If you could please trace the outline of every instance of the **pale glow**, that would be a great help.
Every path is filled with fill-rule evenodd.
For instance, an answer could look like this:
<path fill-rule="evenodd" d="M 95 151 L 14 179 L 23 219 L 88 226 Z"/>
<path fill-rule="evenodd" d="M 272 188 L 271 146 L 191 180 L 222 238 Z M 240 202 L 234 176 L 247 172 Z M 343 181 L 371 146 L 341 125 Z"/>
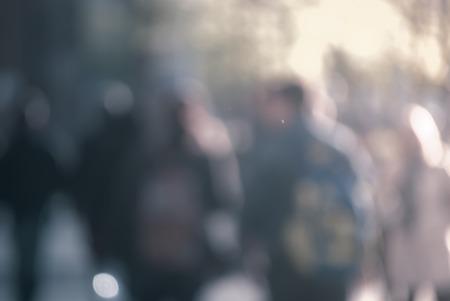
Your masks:
<path fill-rule="evenodd" d="M 235 300 L 258 301 L 263 301 L 268 300 L 266 293 L 262 287 L 255 283 L 251 279 L 244 275 L 234 274 L 219 279 L 207 284 L 200 293 L 198 300 L 203 301 L 226 301 Z"/>
<path fill-rule="evenodd" d="M 421 39 L 417 46 L 417 54 L 420 65 L 428 75 L 434 78 L 440 78 L 445 71 L 443 67 L 446 66 L 441 55 L 439 43 L 436 37 L 428 37 Z"/>
<path fill-rule="evenodd" d="M 231 45 L 239 44 L 240 36 L 249 43 L 251 51 L 249 57 L 249 66 L 255 63 L 258 68 L 257 72 L 267 74 L 293 71 L 307 79 L 319 81 L 323 79 L 324 71 L 328 68 L 327 63 L 328 55 L 335 49 L 341 50 L 360 67 L 368 67 L 371 72 L 373 67 L 384 66 L 377 64 L 394 59 L 397 63 L 413 66 L 432 79 L 437 80 L 442 79 L 448 69 L 441 52 L 441 47 L 439 42 L 438 17 L 433 15 L 440 11 L 436 7 L 427 11 L 433 21 L 428 24 L 421 24 L 425 29 L 419 36 L 396 5 L 390 4 L 397 1 L 373 0 L 325 0 L 303 1 L 288 0 L 266 1 L 245 1 L 225 0 L 221 1 L 203 0 L 194 0 L 196 10 L 201 12 L 193 31 L 199 48 L 215 49 L 228 39 Z M 223 60 L 230 63 L 230 58 L 239 63 L 238 67 L 247 66 L 238 59 L 234 60 L 233 55 L 241 56 L 239 51 Z M 289 30 L 279 26 L 280 20 L 285 15 Z M 289 31 L 289 42 L 285 43 L 285 32 Z"/>
<path fill-rule="evenodd" d="M 374 58 L 382 54 L 387 46 L 388 33 L 399 25 L 399 19 L 394 9 L 382 1 L 373 1 L 343 0 L 339 1 L 331 0 L 322 0 L 319 6 L 307 12 L 316 22 L 315 27 L 316 34 L 322 35 L 331 45 L 341 47 L 353 55 L 366 59 Z M 383 22 L 380 22 L 379 16 L 383 16 Z"/>
<path fill-rule="evenodd" d="M 323 59 L 325 55 L 328 48 L 326 41 L 318 39 L 321 37 L 316 37 L 316 40 L 310 40 L 306 37 L 303 39 L 299 39 L 291 50 L 291 52 L 288 61 L 289 66 L 297 73 L 303 77 L 309 80 L 315 81 L 323 77 L 324 68 L 324 64 Z"/>
<path fill-rule="evenodd" d="M 356 292 L 354 292 L 350 298 L 350 301 L 380 301 L 385 300 L 384 295 L 384 291 L 382 286 L 381 283 L 375 283 L 371 284 L 368 284 L 364 285 L 356 290 Z"/>
<path fill-rule="evenodd" d="M 119 82 L 114 82 L 109 85 L 105 91 L 104 96 L 104 105 L 106 109 L 110 114 L 115 115 L 119 115 L 124 114 L 130 111 L 133 105 L 133 94 L 130 88 L 126 84 Z"/>
<path fill-rule="evenodd" d="M 230 153 L 232 148 L 231 141 L 225 125 L 214 116 L 199 106 L 195 105 L 191 105 L 187 110 L 184 121 L 186 127 L 188 132 L 197 143 L 200 148 L 210 155 L 218 156 L 222 156 Z"/>
<path fill-rule="evenodd" d="M 435 290 L 432 284 L 430 283 L 425 283 L 420 286 L 418 292 L 416 293 L 415 300 L 418 301 L 436 301 L 436 295 Z"/>
<path fill-rule="evenodd" d="M 436 124 L 433 118 L 429 112 L 424 108 L 418 105 L 413 105 L 409 113 L 409 121 L 413 131 L 420 143 L 422 151 L 422 154 L 426 163 L 430 166 L 435 167 L 439 167 L 443 161 L 444 157 L 444 151 L 443 146 L 441 140 L 440 133 Z"/>
<path fill-rule="evenodd" d="M 304 9 L 297 13 L 297 21 L 298 39 L 291 51 L 289 63 L 293 69 L 305 77 L 314 79 L 320 77 L 323 71 L 323 59 L 331 48 L 340 48 L 355 58 L 364 62 L 375 61 L 383 57 L 386 52 L 393 50 L 401 53 L 409 50 L 408 46 L 410 39 L 404 21 L 395 9 L 386 2 L 377 0 L 368 1 L 348 0 L 322 0 L 316 5 L 308 9 Z"/>
<path fill-rule="evenodd" d="M 449 177 L 450 177 L 450 148 L 448 145 L 444 144 L 444 157 L 442 163 L 442 168 L 444 168 L 444 169 Z"/>
<path fill-rule="evenodd" d="M 107 298 L 112 298 L 118 295 L 119 289 L 118 283 L 116 279 L 111 275 L 106 273 L 102 273 L 95 275 L 93 279 L 93 286 L 94 290 L 100 297 Z"/>
<path fill-rule="evenodd" d="M 450 252 L 450 226 L 449 226 L 446 231 L 445 236 L 445 240 L 446 246 L 448 251 Z"/>
<path fill-rule="evenodd" d="M 449 225 L 446 230 L 444 240 L 445 240 L 445 244 L 447 248 L 447 250 L 450 254 L 450 227 Z M 448 257 L 449 269 L 450 267 L 450 255 Z"/>

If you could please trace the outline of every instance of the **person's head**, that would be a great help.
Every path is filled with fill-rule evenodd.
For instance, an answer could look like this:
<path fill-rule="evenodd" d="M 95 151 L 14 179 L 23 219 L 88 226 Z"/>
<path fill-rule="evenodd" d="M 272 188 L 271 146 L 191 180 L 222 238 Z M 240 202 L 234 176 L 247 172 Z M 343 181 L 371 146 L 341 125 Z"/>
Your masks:
<path fill-rule="evenodd" d="M 282 127 L 292 123 L 296 119 L 300 118 L 300 114 L 305 102 L 305 91 L 303 87 L 299 82 L 293 81 L 285 81 L 277 83 L 268 89 L 267 94 L 263 101 L 262 106 L 261 116 L 264 123 L 270 126 L 278 126 Z"/>
<path fill-rule="evenodd" d="M 182 79 L 171 81 L 160 86 L 151 98 L 150 97 L 140 113 L 143 126 L 142 126 L 145 139 L 147 139 L 152 152 L 159 153 L 164 153 L 168 150 L 180 150 L 183 146 L 187 133 L 187 121 L 192 119 L 193 112 L 197 112 L 202 110 L 206 110 L 210 107 L 209 96 L 207 88 L 200 82 L 194 80 Z"/>

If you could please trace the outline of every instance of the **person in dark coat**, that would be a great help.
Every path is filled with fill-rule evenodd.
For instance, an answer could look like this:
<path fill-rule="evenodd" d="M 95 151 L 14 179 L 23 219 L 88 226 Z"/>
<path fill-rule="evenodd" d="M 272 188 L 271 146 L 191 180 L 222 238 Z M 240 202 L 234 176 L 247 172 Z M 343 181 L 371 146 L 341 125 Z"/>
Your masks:
<path fill-rule="evenodd" d="M 166 141 L 150 150 L 141 144 L 132 147 L 122 163 L 121 168 L 114 185 L 114 196 L 112 200 L 114 215 L 121 216 L 110 231 L 115 235 L 115 246 L 126 260 L 130 277 L 129 284 L 132 295 L 140 300 L 161 300 L 169 298 L 182 301 L 193 300 L 204 282 L 236 267 L 238 256 L 237 239 L 233 230 L 236 226 L 240 202 L 239 173 L 226 129 L 220 120 L 207 110 L 200 101 L 191 99 L 198 97 L 183 91 L 159 99 L 159 110 L 167 110 L 162 116 L 168 116 L 170 127 L 159 129 L 166 137 L 160 141 Z"/>
<path fill-rule="evenodd" d="M 313 131 L 307 120 L 305 91 L 302 86 L 295 82 L 282 82 L 269 90 L 261 105 L 259 131 L 252 156 L 251 172 L 244 182 L 246 201 L 242 218 L 242 241 L 247 267 L 258 277 L 267 277 L 273 300 L 346 300 L 348 287 L 357 268 L 356 261 L 360 259 L 362 250 L 357 241 L 356 229 L 357 217 L 351 193 L 359 179 L 348 156 L 331 143 L 331 139 L 326 139 Z M 349 244 L 333 245 L 341 239 Z M 340 195 L 340 190 L 347 191 Z"/>
<path fill-rule="evenodd" d="M 24 111 L 19 111 L 9 128 L 7 148 L 0 158 L 0 197 L 12 211 L 15 219 L 14 233 L 18 251 L 17 288 L 19 300 L 28 301 L 33 298 L 37 283 L 35 273 L 37 248 L 42 215 L 46 200 L 50 197 L 52 193 L 61 188 L 61 173 L 53 157 L 43 144 L 38 141 L 36 129 L 31 121 L 30 116 L 26 117 Z"/>

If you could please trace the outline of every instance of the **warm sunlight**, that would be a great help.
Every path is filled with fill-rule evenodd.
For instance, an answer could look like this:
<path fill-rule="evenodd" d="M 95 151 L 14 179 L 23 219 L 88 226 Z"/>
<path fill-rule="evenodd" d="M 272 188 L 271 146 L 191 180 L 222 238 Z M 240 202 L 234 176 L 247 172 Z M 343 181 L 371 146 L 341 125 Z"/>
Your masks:
<path fill-rule="evenodd" d="M 439 131 L 433 118 L 429 112 L 424 108 L 418 105 L 413 105 L 410 110 L 409 115 L 409 121 L 412 128 L 420 143 L 422 149 L 422 153 L 427 164 L 433 167 L 438 167 L 441 163 L 444 155 L 444 151 Z"/>

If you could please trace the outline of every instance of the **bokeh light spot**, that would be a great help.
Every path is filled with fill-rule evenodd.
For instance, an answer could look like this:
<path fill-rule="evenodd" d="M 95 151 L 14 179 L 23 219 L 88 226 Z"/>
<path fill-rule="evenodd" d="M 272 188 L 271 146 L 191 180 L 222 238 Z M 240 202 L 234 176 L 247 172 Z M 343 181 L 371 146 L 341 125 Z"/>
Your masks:
<path fill-rule="evenodd" d="M 409 118 L 410 124 L 421 145 L 423 155 L 426 162 L 429 166 L 436 167 L 442 162 L 444 154 L 444 150 L 443 148 L 439 130 L 433 118 L 429 112 L 424 108 L 417 105 L 413 105 L 410 111 Z"/>
<path fill-rule="evenodd" d="M 118 295 L 119 289 L 118 283 L 116 279 L 111 275 L 106 273 L 102 273 L 95 275 L 93 279 L 93 286 L 94 290 L 100 297 L 107 298 L 112 298 Z"/>

